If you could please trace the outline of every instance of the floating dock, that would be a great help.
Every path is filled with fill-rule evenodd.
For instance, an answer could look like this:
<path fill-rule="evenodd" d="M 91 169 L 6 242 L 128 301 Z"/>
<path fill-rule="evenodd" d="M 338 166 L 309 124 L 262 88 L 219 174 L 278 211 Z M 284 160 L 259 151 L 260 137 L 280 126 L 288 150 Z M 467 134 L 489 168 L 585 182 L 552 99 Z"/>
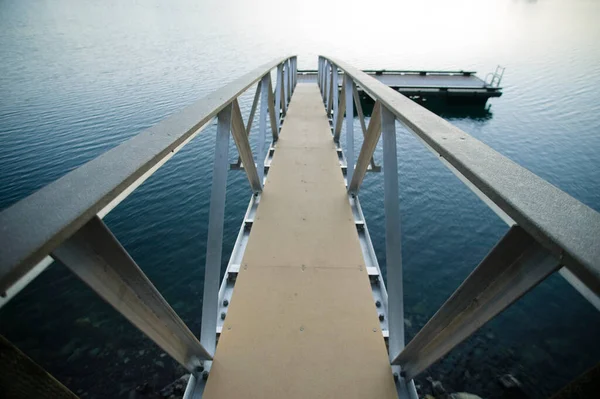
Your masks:
<path fill-rule="evenodd" d="M 474 71 L 438 71 L 416 70 L 362 70 L 368 75 L 404 95 L 416 101 L 442 100 L 450 104 L 484 105 L 489 98 L 500 97 L 502 93 L 501 81 L 505 68 L 499 67 L 485 79 L 478 77 Z M 310 70 L 299 71 L 301 81 L 311 82 L 316 79 L 317 71 Z M 373 102 L 372 98 L 360 89 L 361 100 Z"/>

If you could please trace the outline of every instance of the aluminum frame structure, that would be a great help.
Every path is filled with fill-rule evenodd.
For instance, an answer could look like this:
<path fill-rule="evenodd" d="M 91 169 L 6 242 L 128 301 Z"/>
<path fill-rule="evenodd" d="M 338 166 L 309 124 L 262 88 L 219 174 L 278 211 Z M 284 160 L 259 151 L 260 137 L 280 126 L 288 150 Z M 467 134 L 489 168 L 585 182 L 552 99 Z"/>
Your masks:
<path fill-rule="evenodd" d="M 349 100 L 342 94 L 339 106 L 335 94 L 340 90 L 336 82 L 341 72 L 344 77 L 341 93 L 353 86 L 358 86 L 376 102 L 356 165 L 352 161 L 354 156 L 350 155 L 347 162 L 348 190 L 351 205 L 359 204 L 358 193 L 380 136 L 383 136 L 384 204 L 386 221 L 387 289 L 382 308 L 389 321 L 389 354 L 400 397 L 416 397 L 412 379 L 551 274 L 557 271 L 600 311 L 600 214 L 399 93 L 345 62 L 329 57 L 319 56 L 317 79 L 328 115 L 333 113 L 332 136 L 339 141 L 342 115 L 346 111 L 347 134 L 352 138 L 352 108 L 342 103 Z M 404 341 L 401 237 L 395 126 L 397 122 L 403 125 L 429 149 L 464 183 L 509 226 L 508 231 L 415 337 L 406 346 Z M 354 154 L 353 140 L 347 139 L 346 154 Z M 365 125 L 363 116 L 359 114 L 361 125 Z M 360 100 L 355 98 L 356 107 L 360 106 Z M 379 286 L 384 284 L 379 275 Z"/>
<path fill-rule="evenodd" d="M 318 60 L 317 78 L 348 189 L 348 197 L 367 269 L 383 336 L 388 340 L 390 362 L 400 397 L 417 398 L 412 379 L 556 270 L 600 310 L 600 214 L 365 73 L 342 61 L 322 56 Z M 191 372 L 185 398 L 201 397 L 242 259 L 287 108 L 298 80 L 297 59 L 294 55 L 269 62 L 71 172 L 0 213 L 0 306 L 6 303 L 56 259 L 62 263 L 173 358 Z M 508 231 L 423 328 L 407 345 L 404 336 L 403 286 L 396 125 L 402 123 L 509 226 Z M 183 147 L 217 118 L 217 128 L 208 229 L 201 339 L 196 338 L 102 221 L 104 217 Z M 383 279 L 360 204 L 359 193 L 366 171 L 379 169 L 372 157 L 381 135 L 383 141 L 384 204 L 386 231 L 387 281 Z M 253 192 L 223 279 L 219 284 L 227 168 L 244 169 Z M 257 88 L 248 121 L 244 124 L 237 98 L 256 83 Z M 357 93 L 358 87 L 375 100 L 373 113 L 367 127 Z M 354 106 L 365 138 L 357 158 L 354 149 Z M 258 153 L 253 155 L 248 138 L 258 110 Z M 232 135 L 240 157 L 236 164 L 228 165 L 228 142 Z M 347 131 L 345 152 L 339 139 L 344 121 Z M 270 74 L 276 68 L 274 90 Z M 273 138 L 267 149 L 268 130 Z"/>
<path fill-rule="evenodd" d="M 208 370 L 215 350 L 219 319 L 221 255 L 228 161 L 229 135 L 233 137 L 253 193 L 249 209 L 258 203 L 263 184 L 264 166 L 262 161 L 271 155 L 281 126 L 282 118 L 296 83 L 297 58 L 292 56 L 274 60 L 259 67 L 102 155 L 76 169 L 0 213 L 0 241 L 3 249 L 0 253 L 0 306 L 5 304 L 56 259 L 62 263 L 176 361 L 192 373 L 191 382 Z M 103 218 L 184 146 L 211 124 L 216 117 L 217 129 L 209 216 L 201 335 L 199 341 L 158 291 L 104 223 Z M 237 98 L 255 84 L 257 89 L 249 119 L 244 125 Z M 259 147 L 257 156 L 253 155 L 248 138 L 259 99 Z M 265 152 L 267 130 L 271 130 L 273 145 Z M 271 72 L 277 68 L 275 96 L 272 89 Z"/>

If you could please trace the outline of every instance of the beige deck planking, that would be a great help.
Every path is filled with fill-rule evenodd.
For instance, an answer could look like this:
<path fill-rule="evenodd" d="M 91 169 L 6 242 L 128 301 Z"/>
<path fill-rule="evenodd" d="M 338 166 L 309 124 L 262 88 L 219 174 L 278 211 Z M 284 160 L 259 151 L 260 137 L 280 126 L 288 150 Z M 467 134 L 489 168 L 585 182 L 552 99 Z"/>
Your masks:
<path fill-rule="evenodd" d="M 256 215 L 205 391 L 204 398 L 397 398 L 396 392 L 361 250 L 331 134 L 317 86 L 313 84 L 298 84 L 289 108 Z"/>

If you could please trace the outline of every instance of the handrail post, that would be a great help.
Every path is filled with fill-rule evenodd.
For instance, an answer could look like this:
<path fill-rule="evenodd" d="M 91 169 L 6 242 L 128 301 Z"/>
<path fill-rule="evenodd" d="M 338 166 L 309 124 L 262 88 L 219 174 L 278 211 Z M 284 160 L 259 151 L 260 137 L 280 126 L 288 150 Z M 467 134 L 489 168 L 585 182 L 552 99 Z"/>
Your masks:
<path fill-rule="evenodd" d="M 282 85 L 282 104 L 283 106 L 282 109 L 284 117 L 287 113 L 287 101 L 288 95 L 287 95 L 289 88 L 288 90 L 287 81 L 287 75 L 289 74 L 289 70 L 287 67 L 287 62 L 283 62 L 282 65 L 283 70 Z"/>
<path fill-rule="evenodd" d="M 325 102 L 325 67 L 326 63 L 325 59 L 322 58 L 320 68 L 321 68 L 320 85 L 323 102 Z"/>
<path fill-rule="evenodd" d="M 319 56 L 318 63 L 318 83 L 321 94 L 322 98 L 323 96 L 323 86 L 322 82 L 323 70 L 323 58 Z"/>
<path fill-rule="evenodd" d="M 332 117 L 332 113 L 335 96 L 334 95 L 334 70 L 335 66 L 333 63 L 329 63 L 329 67 L 328 76 L 329 77 L 328 84 L 328 102 L 327 113 L 328 119 Z"/>
<path fill-rule="evenodd" d="M 348 75 L 344 75 L 345 99 L 346 127 L 346 150 L 347 170 L 346 174 L 348 187 L 352 180 L 354 169 L 354 135 L 353 124 L 354 120 L 353 101 L 353 93 L 352 89 L 353 85 L 353 81 Z M 344 112 L 340 111 L 341 114 L 337 117 L 342 117 Z"/>
<path fill-rule="evenodd" d="M 289 59 L 285 61 L 285 69 L 284 67 L 285 75 L 285 83 L 284 81 L 285 94 L 286 112 L 289 105 L 290 91 L 290 78 L 291 74 L 290 69 L 290 64 Z"/>
<path fill-rule="evenodd" d="M 340 117 L 335 120 L 335 124 L 333 124 L 333 130 L 332 132 L 334 137 L 334 142 L 339 143 L 343 122 L 343 118 Z M 346 98 L 345 94 L 346 92 L 346 88 L 344 84 L 342 86 L 340 100 L 336 112 L 342 115 L 344 114 L 346 105 Z"/>
<path fill-rule="evenodd" d="M 332 80 L 331 71 L 331 64 L 327 61 L 326 60 L 325 77 L 325 81 L 326 87 L 325 89 L 326 93 L 325 98 L 325 102 L 327 115 L 328 119 L 330 117 L 331 103 L 331 78 Z"/>
<path fill-rule="evenodd" d="M 204 287 L 202 307 L 201 336 L 201 343 L 212 356 L 215 352 L 216 344 L 216 330 L 218 311 L 218 295 L 220 279 L 222 250 L 223 229 L 226 193 L 227 168 L 228 156 L 228 147 L 232 116 L 232 104 L 230 103 L 218 114 L 217 135 L 214 153 L 214 162 L 208 226 L 208 233 L 206 255 Z"/>
<path fill-rule="evenodd" d="M 292 98 L 292 94 L 294 77 L 294 62 L 291 58 L 289 59 L 288 60 L 288 64 L 290 71 L 288 75 L 288 88 L 289 86 L 288 93 L 288 105 Z"/>
<path fill-rule="evenodd" d="M 297 76 L 297 57 L 293 57 L 292 60 L 292 94 L 296 86 Z"/>
<path fill-rule="evenodd" d="M 332 85 L 333 95 L 333 126 L 335 126 L 337 121 L 339 108 L 339 89 L 338 91 L 339 83 L 339 78 L 338 69 L 337 65 L 332 65 L 333 69 L 332 73 L 333 73 Z"/>
<path fill-rule="evenodd" d="M 275 90 L 275 114 L 277 126 L 277 131 L 279 135 L 281 127 L 282 100 L 282 93 L 281 86 L 283 79 L 283 65 L 281 64 L 277 66 L 277 70 Z"/>
<path fill-rule="evenodd" d="M 386 255 L 388 302 L 389 347 L 390 360 L 394 360 L 394 358 L 404 347 L 405 342 L 404 331 L 403 279 L 401 241 L 401 235 L 398 180 L 395 117 L 386 107 L 381 106 L 381 128 L 383 139 L 383 162 L 384 184 L 384 207 L 386 230 Z"/>
<path fill-rule="evenodd" d="M 261 187 L 264 185 L 264 172 L 265 146 L 267 123 L 268 101 L 269 98 L 268 93 L 271 79 L 270 74 L 266 74 L 261 81 L 261 100 L 259 120 L 259 135 L 257 161 L 258 174 Z"/>
<path fill-rule="evenodd" d="M 270 78 L 270 74 L 269 72 L 268 87 L 268 110 L 271 127 L 272 134 L 272 138 L 273 142 L 277 141 L 279 137 L 279 131 L 276 119 L 275 109 L 274 105 L 275 101 L 273 95 L 272 81 Z"/>

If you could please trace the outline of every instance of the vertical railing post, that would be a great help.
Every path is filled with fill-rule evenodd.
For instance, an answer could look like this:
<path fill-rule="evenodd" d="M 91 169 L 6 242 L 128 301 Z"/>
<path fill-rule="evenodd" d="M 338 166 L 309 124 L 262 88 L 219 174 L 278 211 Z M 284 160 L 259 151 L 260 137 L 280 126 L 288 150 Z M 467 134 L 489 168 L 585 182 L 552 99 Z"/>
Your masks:
<path fill-rule="evenodd" d="M 331 96 L 330 97 L 331 92 L 331 82 L 330 84 L 331 78 L 331 67 L 329 61 L 326 61 L 325 72 L 325 103 L 327 112 L 327 116 L 329 119 L 329 115 Z"/>
<path fill-rule="evenodd" d="M 332 118 L 333 122 L 333 118 L 332 114 L 334 105 L 334 100 L 338 97 L 333 94 L 335 93 L 334 86 L 335 75 L 334 71 L 336 70 L 336 66 L 332 63 L 330 62 L 329 64 L 330 68 L 328 86 L 329 95 L 327 112 L 328 118 Z"/>
<path fill-rule="evenodd" d="M 201 335 L 201 343 L 212 356 L 216 347 L 216 332 L 218 309 L 218 295 L 220 279 L 224 215 L 225 207 L 229 139 L 231 126 L 232 104 L 228 104 L 218 115 L 217 133 L 214 156 L 213 174 L 208 225 L 208 232 L 202 312 Z"/>
<path fill-rule="evenodd" d="M 287 61 L 283 63 L 284 70 L 283 68 L 283 97 L 282 102 L 284 106 L 283 107 L 283 112 L 285 116 L 287 113 L 288 98 L 289 88 L 288 83 L 289 67 Z"/>
<path fill-rule="evenodd" d="M 337 65 L 332 65 L 333 69 L 333 80 L 332 84 L 333 96 L 333 126 L 336 126 L 339 110 L 339 89 L 338 91 L 339 77 L 338 69 Z"/>
<path fill-rule="evenodd" d="M 292 74 L 293 76 L 292 60 L 290 59 L 289 58 L 287 62 L 288 68 L 288 92 L 287 101 L 289 106 L 290 98 L 291 100 L 292 86 Z"/>
<path fill-rule="evenodd" d="M 347 170 L 347 175 L 346 173 L 348 188 L 352 179 L 354 168 L 354 145 L 353 124 L 354 120 L 353 109 L 353 80 L 346 74 L 344 75 L 345 99 L 346 129 L 346 148 Z M 342 117 L 342 114 L 337 117 Z"/>
<path fill-rule="evenodd" d="M 384 202 L 386 233 L 386 255 L 387 277 L 388 303 L 389 347 L 390 361 L 404 348 L 404 319 L 403 296 L 403 282 L 400 217 L 396 143 L 395 116 L 383 105 L 381 111 L 381 128 L 383 139 Z"/>
<path fill-rule="evenodd" d="M 279 64 L 277 67 L 276 83 L 275 94 L 275 114 L 277 126 L 277 131 L 279 135 L 281 127 L 281 122 L 282 100 L 282 92 L 281 87 L 283 80 L 283 65 Z"/>
<path fill-rule="evenodd" d="M 292 60 L 292 94 L 294 90 L 296 85 L 297 69 L 296 63 L 297 61 L 296 57 L 293 57 Z"/>
<path fill-rule="evenodd" d="M 258 174 L 261 187 L 264 185 L 264 168 L 265 150 L 265 146 L 267 123 L 268 101 L 268 93 L 270 85 L 270 73 L 264 76 L 261 81 L 261 99 L 259 119 L 259 135 L 257 161 Z"/>
<path fill-rule="evenodd" d="M 318 62 L 318 76 L 317 76 L 319 88 L 322 96 L 323 96 L 322 73 L 323 75 L 323 61 L 322 57 L 319 57 Z"/>
<path fill-rule="evenodd" d="M 321 90 L 323 102 L 325 99 L 325 86 L 324 82 L 325 76 L 325 61 L 322 57 L 321 62 Z"/>

